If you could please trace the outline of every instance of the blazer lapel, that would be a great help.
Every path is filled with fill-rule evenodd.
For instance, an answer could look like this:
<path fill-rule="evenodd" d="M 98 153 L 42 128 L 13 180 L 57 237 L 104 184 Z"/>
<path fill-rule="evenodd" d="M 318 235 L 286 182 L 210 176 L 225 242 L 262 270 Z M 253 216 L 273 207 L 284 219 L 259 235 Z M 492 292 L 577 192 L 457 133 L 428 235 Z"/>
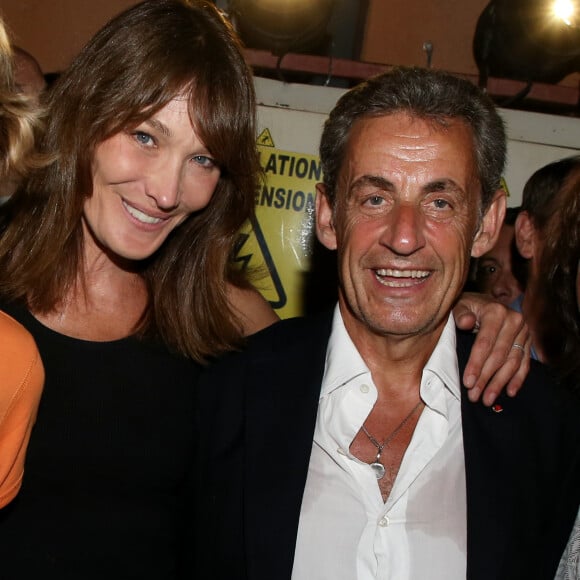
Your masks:
<path fill-rule="evenodd" d="M 278 343 L 275 336 L 270 350 L 259 354 L 247 382 L 246 417 L 246 438 L 245 507 L 247 560 L 248 578 L 252 580 L 283 580 L 291 576 L 300 510 L 312 446 L 331 318 L 326 317 L 307 327 L 309 332 L 304 332 L 305 321 L 297 322 L 298 330 L 295 334 L 288 327 Z"/>
<path fill-rule="evenodd" d="M 508 578 L 505 568 L 514 554 L 509 551 L 513 549 L 510 538 L 514 537 L 513 527 L 517 517 L 513 494 L 513 472 L 518 461 L 505 455 L 514 434 L 510 414 L 510 401 L 500 397 L 495 411 L 479 403 L 471 403 L 466 396 L 466 390 L 462 388 L 462 421 L 466 476 L 467 508 L 467 578 L 471 580 Z M 457 350 L 460 376 L 462 378 L 473 341 L 458 332 Z"/>
<path fill-rule="evenodd" d="M 505 573 L 504 568 L 515 555 L 512 538 L 517 537 L 514 526 L 521 521 L 517 513 L 518 501 L 513 492 L 521 490 L 513 476 L 518 459 L 507 457 L 506 448 L 502 449 L 502 440 L 507 442 L 512 434 L 510 426 L 499 416 L 494 418 L 493 411 L 483 408 L 478 408 L 463 395 L 462 400 L 462 418 L 466 476 L 467 506 L 467 578 L 471 580 L 482 579 L 519 578 Z"/>
<path fill-rule="evenodd" d="M 548 556 L 552 544 L 559 546 L 557 536 L 562 530 L 562 518 L 555 516 L 555 507 L 563 488 L 559 479 L 565 477 L 562 466 L 568 469 L 566 451 L 560 443 L 567 440 L 561 434 L 562 424 L 552 419 L 548 409 L 544 415 L 541 400 L 537 401 L 536 388 L 529 383 L 515 399 L 501 395 L 492 409 L 469 401 L 463 388 L 462 395 L 462 420 L 466 475 L 467 505 L 467 576 L 468 580 L 554 578 L 553 561 Z M 461 377 L 464 370 L 472 341 L 460 335 L 458 339 L 458 360 Z M 568 510 L 572 517 L 576 512 Z M 569 445 L 574 448 L 574 440 Z"/>

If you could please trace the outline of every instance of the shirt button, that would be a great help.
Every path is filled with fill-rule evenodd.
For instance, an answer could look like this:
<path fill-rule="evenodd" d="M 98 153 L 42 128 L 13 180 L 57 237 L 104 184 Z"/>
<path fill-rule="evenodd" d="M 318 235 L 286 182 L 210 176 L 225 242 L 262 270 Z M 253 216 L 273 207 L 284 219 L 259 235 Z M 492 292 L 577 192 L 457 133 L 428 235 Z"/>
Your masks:
<path fill-rule="evenodd" d="M 346 451 L 342 448 L 338 447 L 340 448 L 337 448 L 337 453 L 339 453 L 341 455 L 345 456 L 347 455 Z"/>
<path fill-rule="evenodd" d="M 369 386 L 367 384 L 364 384 L 360 385 L 360 391 L 364 394 L 365 394 L 369 392 Z"/>
<path fill-rule="evenodd" d="M 382 527 L 387 527 L 389 524 L 389 518 L 386 516 L 379 521 L 379 526 Z"/>

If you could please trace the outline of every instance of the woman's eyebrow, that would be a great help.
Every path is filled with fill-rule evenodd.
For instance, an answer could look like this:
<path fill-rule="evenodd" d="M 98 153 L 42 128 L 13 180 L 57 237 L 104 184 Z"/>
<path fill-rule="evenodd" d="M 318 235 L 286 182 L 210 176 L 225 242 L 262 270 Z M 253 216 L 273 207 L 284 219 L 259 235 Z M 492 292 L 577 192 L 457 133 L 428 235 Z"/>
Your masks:
<path fill-rule="evenodd" d="M 153 128 L 159 131 L 163 134 L 169 137 L 172 135 L 171 130 L 163 123 L 157 119 L 153 118 L 152 118 L 145 120 L 145 124 L 149 125 Z"/>

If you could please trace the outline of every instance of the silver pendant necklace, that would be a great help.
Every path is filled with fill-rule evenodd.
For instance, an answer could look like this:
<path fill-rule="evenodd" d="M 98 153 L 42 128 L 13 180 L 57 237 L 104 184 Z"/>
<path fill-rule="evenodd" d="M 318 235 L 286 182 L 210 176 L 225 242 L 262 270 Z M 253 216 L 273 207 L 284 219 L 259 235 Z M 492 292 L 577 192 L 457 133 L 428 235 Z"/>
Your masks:
<path fill-rule="evenodd" d="M 385 439 L 381 444 L 371 435 L 363 424 L 361 428 L 372 444 L 377 448 L 378 452 L 374 461 L 370 463 L 370 467 L 378 480 L 382 479 L 386 473 L 386 469 L 383 463 L 380 462 L 381 455 L 385 447 L 391 442 L 404 426 L 411 418 L 415 412 L 423 402 L 420 400 L 417 404 L 395 429 Z"/>

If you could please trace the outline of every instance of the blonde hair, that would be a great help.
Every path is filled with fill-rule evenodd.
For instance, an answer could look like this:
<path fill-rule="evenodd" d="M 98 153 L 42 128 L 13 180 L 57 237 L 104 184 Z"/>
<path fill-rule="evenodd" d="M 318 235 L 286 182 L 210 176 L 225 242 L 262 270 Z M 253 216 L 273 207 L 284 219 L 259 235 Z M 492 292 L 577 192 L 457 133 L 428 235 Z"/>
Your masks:
<path fill-rule="evenodd" d="M 23 177 L 35 168 L 41 167 L 44 163 L 44 158 L 35 152 L 35 146 L 36 138 L 42 128 L 42 111 L 31 98 L 17 92 L 14 81 L 13 53 L 6 27 L 0 18 L 0 178 L 4 179 L 15 174 L 19 177 Z"/>

